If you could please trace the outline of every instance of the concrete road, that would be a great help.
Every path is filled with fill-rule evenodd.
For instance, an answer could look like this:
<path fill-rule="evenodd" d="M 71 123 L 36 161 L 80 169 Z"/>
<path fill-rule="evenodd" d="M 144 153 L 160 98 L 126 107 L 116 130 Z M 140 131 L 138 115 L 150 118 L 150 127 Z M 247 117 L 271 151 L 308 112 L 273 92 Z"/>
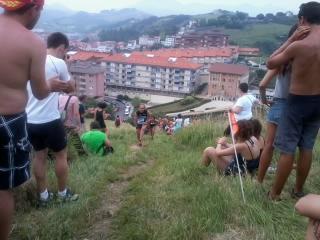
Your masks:
<path fill-rule="evenodd" d="M 109 97 L 105 97 L 104 99 L 108 104 L 112 104 L 117 110 L 115 113 L 115 116 L 119 115 L 121 119 L 126 120 L 131 117 L 133 111 L 133 107 L 131 103 L 130 102 L 120 101 L 115 98 Z M 125 115 L 125 110 L 127 105 L 131 106 L 130 107 L 130 111 L 129 115 Z"/>

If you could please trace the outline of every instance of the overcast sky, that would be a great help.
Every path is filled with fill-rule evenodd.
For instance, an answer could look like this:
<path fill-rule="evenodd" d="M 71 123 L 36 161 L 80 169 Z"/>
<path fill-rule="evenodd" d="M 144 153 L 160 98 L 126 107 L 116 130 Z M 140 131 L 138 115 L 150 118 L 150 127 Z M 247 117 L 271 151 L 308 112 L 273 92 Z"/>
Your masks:
<path fill-rule="evenodd" d="M 211 10 L 223 7 L 224 9 L 236 11 L 237 10 L 246 11 L 252 14 L 256 14 L 258 12 L 266 13 L 272 11 L 270 12 L 281 11 L 292 11 L 295 13 L 297 13 L 299 5 L 307 1 L 297 0 L 227 0 L 223 1 L 219 0 L 171 0 L 184 4 L 187 10 L 188 5 L 194 9 L 199 4 L 199 12 L 204 11 L 204 7 L 207 6 Z M 63 5 L 74 10 L 82 10 L 92 12 L 97 12 L 106 9 L 116 9 L 132 7 L 143 6 L 142 2 L 143 3 L 147 3 L 148 6 L 154 5 L 156 9 L 157 3 L 163 6 L 163 0 L 115 0 L 117 1 L 111 0 L 46 0 L 46 3 L 50 5 L 54 3 L 58 3 Z M 174 9 L 170 9 L 171 11 Z"/>

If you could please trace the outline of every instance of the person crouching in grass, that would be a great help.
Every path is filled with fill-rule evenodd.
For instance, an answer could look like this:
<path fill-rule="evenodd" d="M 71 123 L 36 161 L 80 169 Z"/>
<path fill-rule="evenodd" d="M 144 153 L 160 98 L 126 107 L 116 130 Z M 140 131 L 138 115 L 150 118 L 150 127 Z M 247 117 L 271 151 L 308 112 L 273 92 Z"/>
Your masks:
<path fill-rule="evenodd" d="M 90 125 L 90 131 L 89 131 L 85 133 L 81 136 L 81 140 L 85 147 L 90 153 L 95 154 L 101 156 L 105 155 L 109 153 L 113 153 L 115 151 L 114 150 L 111 143 L 106 134 L 107 133 L 101 132 L 101 128 L 99 123 L 95 121 L 92 121 Z"/>

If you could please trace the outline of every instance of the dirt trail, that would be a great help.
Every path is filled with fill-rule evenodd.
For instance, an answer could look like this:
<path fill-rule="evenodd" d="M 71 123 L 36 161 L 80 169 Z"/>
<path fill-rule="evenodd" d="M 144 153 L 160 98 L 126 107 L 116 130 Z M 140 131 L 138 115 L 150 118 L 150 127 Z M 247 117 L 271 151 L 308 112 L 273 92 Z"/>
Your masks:
<path fill-rule="evenodd" d="M 121 207 L 122 202 L 124 197 L 124 193 L 127 188 L 132 180 L 139 175 L 143 173 L 148 169 L 151 168 L 154 163 L 153 159 L 145 163 L 140 163 L 136 165 L 130 167 L 124 172 L 120 174 L 118 181 L 111 183 L 106 187 L 106 191 L 102 194 L 100 206 L 94 213 L 95 219 L 94 224 L 89 228 L 87 236 L 80 239 L 87 240 L 105 240 L 109 238 L 110 228 L 113 218 Z"/>

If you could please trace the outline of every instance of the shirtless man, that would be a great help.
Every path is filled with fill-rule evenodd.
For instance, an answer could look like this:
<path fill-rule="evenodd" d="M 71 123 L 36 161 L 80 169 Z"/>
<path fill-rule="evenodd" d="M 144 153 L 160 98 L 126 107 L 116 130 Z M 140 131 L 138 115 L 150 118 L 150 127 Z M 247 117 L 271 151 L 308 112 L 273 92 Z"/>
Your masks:
<path fill-rule="evenodd" d="M 5 12 L 0 15 L 0 44 L 1 48 L 0 55 L 0 240 L 6 240 L 9 236 L 14 208 L 14 200 L 11 190 L 27 181 L 30 177 L 29 166 L 29 153 L 30 147 L 26 130 L 26 114 L 24 113 L 28 98 L 26 87 L 29 79 L 32 87 L 33 94 L 39 99 L 47 97 L 51 90 L 55 90 L 60 91 L 65 89 L 65 84 L 56 79 L 50 81 L 50 86 L 48 86 L 45 80 L 45 67 L 46 51 L 45 44 L 29 30 L 33 28 L 40 16 L 44 4 L 44 0 L 20 0 L 14 1 L 0 0 L 0 7 L 4 8 Z"/>
<path fill-rule="evenodd" d="M 319 37 L 320 35 L 320 3 L 316 2 L 311 2 L 301 5 L 299 15 L 299 28 L 300 34 L 296 34 L 292 37 L 278 50 L 269 58 L 268 65 L 268 69 L 276 69 L 292 61 L 292 73 L 288 101 L 281 118 L 274 146 L 279 149 L 281 153 L 274 184 L 269 194 L 270 200 L 278 200 L 284 186 L 291 171 L 295 152 L 298 146 L 300 150 L 300 157 L 297 164 L 297 171 L 296 184 L 292 191 L 292 197 L 298 198 L 303 196 L 303 187 L 309 172 L 312 160 L 312 152 L 317 134 L 319 130 L 320 124 L 320 45 Z"/>

